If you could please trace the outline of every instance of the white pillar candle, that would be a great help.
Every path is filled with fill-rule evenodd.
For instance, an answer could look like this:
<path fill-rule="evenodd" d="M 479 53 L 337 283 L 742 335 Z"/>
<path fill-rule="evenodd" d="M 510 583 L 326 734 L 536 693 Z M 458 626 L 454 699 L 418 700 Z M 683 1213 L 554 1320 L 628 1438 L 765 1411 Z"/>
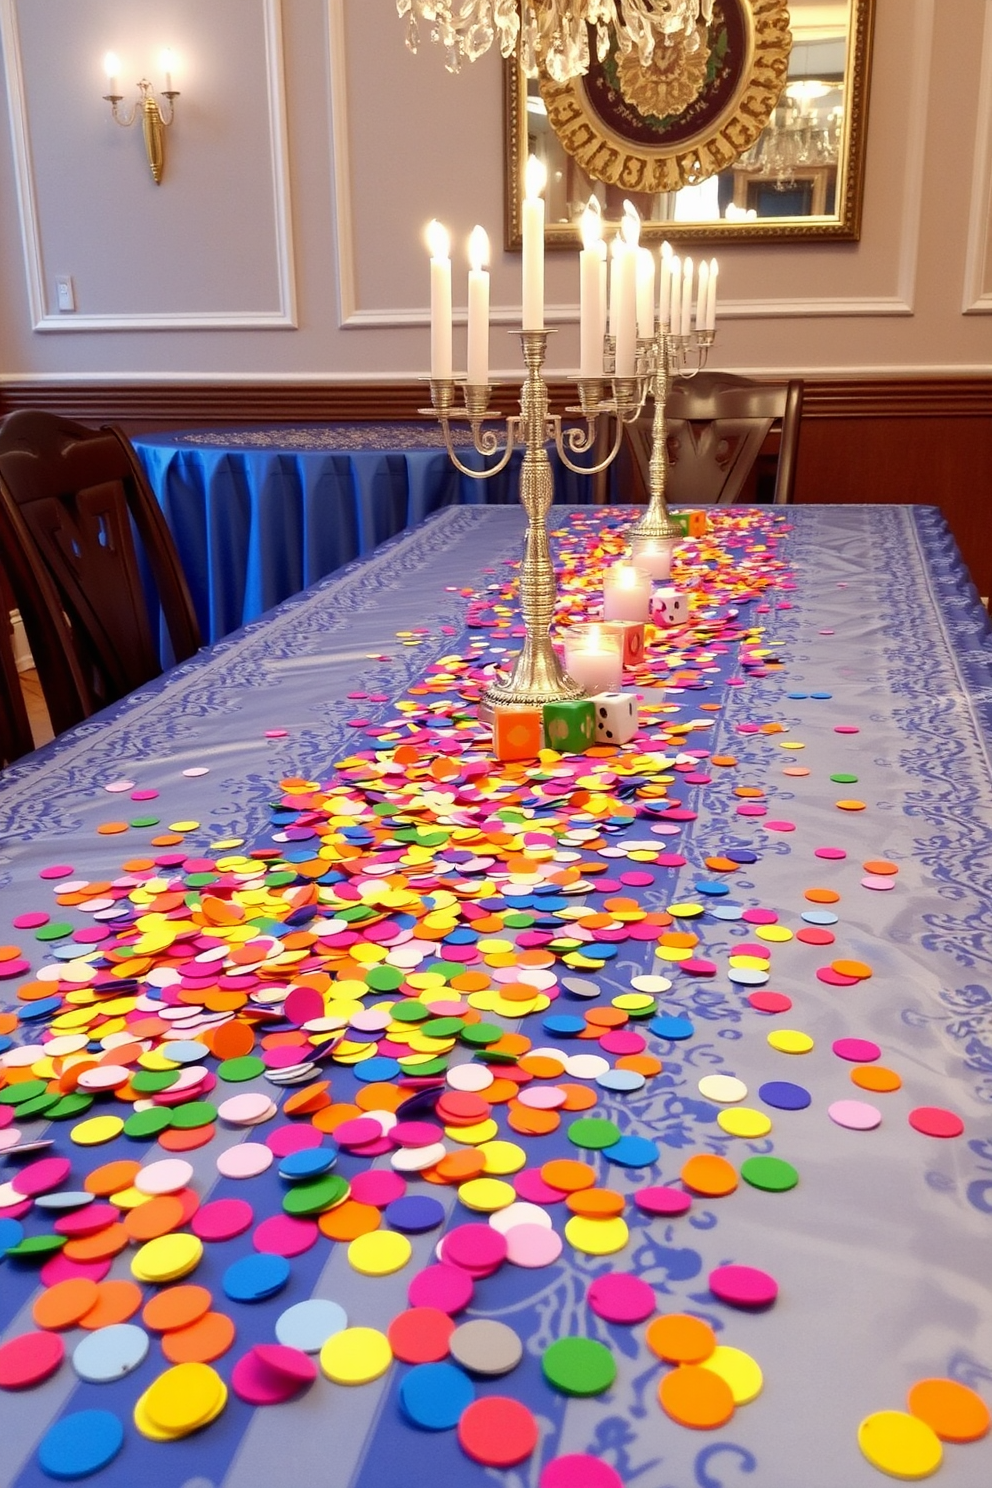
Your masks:
<path fill-rule="evenodd" d="M 619 296 L 618 259 L 622 254 L 624 250 L 623 240 L 618 232 L 612 240 L 609 250 L 609 313 L 608 334 L 615 338 L 617 331 L 617 318 L 619 306 Z"/>
<path fill-rule="evenodd" d="M 670 327 L 672 335 L 679 334 L 681 309 L 682 271 L 681 259 L 673 254 L 670 263 L 671 282 L 670 287 Z"/>
<path fill-rule="evenodd" d="M 475 226 L 469 240 L 470 271 L 468 279 L 467 366 L 467 381 L 469 385 L 489 385 L 489 347 L 490 275 L 485 266 L 489 257 L 489 239 L 482 226 Z"/>
<path fill-rule="evenodd" d="M 453 376 L 452 351 L 452 316 L 450 238 L 448 232 L 435 218 L 427 227 L 427 239 L 431 257 L 430 265 L 431 281 L 431 378 L 437 380 L 449 379 Z"/>
<path fill-rule="evenodd" d="M 606 691 L 620 691 L 622 686 L 622 654 L 620 638 L 615 634 L 610 634 L 603 625 L 574 625 L 566 631 L 564 641 L 566 672 L 591 695 Z"/>
<path fill-rule="evenodd" d="M 659 300 L 659 320 L 662 331 L 668 329 L 670 321 L 671 291 L 671 268 L 673 256 L 671 247 L 667 240 L 662 243 L 660 269 Z"/>
<path fill-rule="evenodd" d="M 175 55 L 171 48 L 167 48 L 162 51 L 160 58 L 160 64 L 164 73 L 164 89 L 166 93 L 173 91 L 173 73 L 175 69 Z"/>
<path fill-rule="evenodd" d="M 545 205 L 541 194 L 546 182 L 546 169 L 533 154 L 528 160 L 525 172 L 525 195 L 522 212 L 523 245 L 522 264 L 522 328 L 526 330 L 544 330 L 544 233 Z"/>
<path fill-rule="evenodd" d="M 669 539 L 635 539 L 632 544 L 631 561 L 635 568 L 653 580 L 664 580 L 670 578 L 672 557 L 677 540 Z"/>
<path fill-rule="evenodd" d="M 683 277 L 681 307 L 681 332 L 682 336 L 688 336 L 691 330 L 693 272 L 693 260 L 689 257 L 685 257 L 683 264 Z"/>
<path fill-rule="evenodd" d="M 622 241 L 616 260 L 617 298 L 616 338 L 616 376 L 626 378 L 633 377 L 635 372 L 637 327 L 636 314 L 637 258 L 640 220 L 631 203 L 625 202 L 621 233 Z"/>
<path fill-rule="evenodd" d="M 653 339 L 655 327 L 655 260 L 652 251 L 642 247 L 638 249 L 636 273 L 636 312 L 638 337 L 645 339 Z"/>
<path fill-rule="evenodd" d="M 120 69 L 119 57 L 113 51 L 108 51 L 105 55 L 103 64 L 107 80 L 108 96 L 119 96 L 118 79 L 117 75 Z"/>
<path fill-rule="evenodd" d="M 714 257 L 710 262 L 709 268 L 706 315 L 706 330 L 715 331 L 716 299 L 717 295 L 718 263 Z"/>
<path fill-rule="evenodd" d="M 697 300 L 695 323 L 697 332 L 707 329 L 706 319 L 708 292 L 709 264 L 704 260 L 700 263 L 698 279 Z"/>
<path fill-rule="evenodd" d="M 604 582 L 603 616 L 605 620 L 619 620 L 646 621 L 649 616 L 651 581 L 632 564 L 618 563 L 607 570 Z"/>
<path fill-rule="evenodd" d="M 603 293 L 602 225 L 599 202 L 592 196 L 582 218 L 581 227 L 583 247 L 580 254 L 580 376 L 584 378 L 598 378 L 603 376 L 603 343 L 605 312 Z"/>

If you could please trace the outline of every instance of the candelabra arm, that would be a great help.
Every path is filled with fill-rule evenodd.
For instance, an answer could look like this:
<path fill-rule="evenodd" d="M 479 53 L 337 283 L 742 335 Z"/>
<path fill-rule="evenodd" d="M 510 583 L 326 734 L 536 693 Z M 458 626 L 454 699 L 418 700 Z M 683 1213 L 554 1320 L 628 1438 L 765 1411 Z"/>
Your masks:
<path fill-rule="evenodd" d="M 612 446 L 607 456 L 595 465 L 578 465 L 569 460 L 565 452 L 565 444 L 573 452 L 579 454 L 585 453 L 594 445 L 596 430 L 596 420 L 588 419 L 586 431 L 575 427 L 563 433 L 560 420 L 556 420 L 555 435 L 555 444 L 558 455 L 562 462 L 571 472 L 581 475 L 596 475 L 607 469 L 617 457 L 623 439 L 623 421 L 618 417 L 615 422 L 616 426 Z"/>
<path fill-rule="evenodd" d="M 448 456 L 460 473 L 472 479 L 483 480 L 491 478 L 507 467 L 516 447 L 516 432 L 519 421 L 518 416 L 510 416 L 507 420 L 507 443 L 497 464 L 481 470 L 471 468 L 463 463 L 456 454 L 452 440 L 449 420 L 443 416 L 439 418 Z M 473 428 L 474 444 L 478 453 L 487 457 L 497 452 L 498 442 L 494 433 L 490 432 L 480 435 L 477 428 Z"/>

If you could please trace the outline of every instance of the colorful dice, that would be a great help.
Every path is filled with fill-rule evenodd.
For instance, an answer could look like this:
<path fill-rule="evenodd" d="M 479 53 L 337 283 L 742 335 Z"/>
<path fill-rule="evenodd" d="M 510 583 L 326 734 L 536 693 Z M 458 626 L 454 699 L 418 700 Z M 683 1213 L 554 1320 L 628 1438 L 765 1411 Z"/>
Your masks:
<path fill-rule="evenodd" d="M 510 708 L 496 707 L 493 719 L 493 746 L 496 757 L 505 761 L 531 759 L 536 757 L 543 746 L 542 713 L 540 708 Z"/>
<path fill-rule="evenodd" d="M 655 589 L 651 603 L 652 619 L 656 625 L 665 627 L 683 625 L 687 623 L 689 614 L 688 595 L 684 592 L 671 587 Z"/>
<path fill-rule="evenodd" d="M 595 711 L 591 700 L 585 699 L 551 702 L 544 705 L 543 713 L 545 742 L 548 747 L 562 753 L 580 753 L 595 742 Z"/>
<path fill-rule="evenodd" d="M 638 730 L 638 715 L 635 695 L 627 692 L 599 693 L 590 700 L 595 712 L 595 737 L 597 743 L 618 745 L 629 741 Z"/>
<path fill-rule="evenodd" d="M 644 626 L 643 622 L 627 621 L 604 622 L 602 628 L 604 632 L 616 634 L 621 643 L 622 663 L 624 670 L 641 665 L 644 659 Z"/>

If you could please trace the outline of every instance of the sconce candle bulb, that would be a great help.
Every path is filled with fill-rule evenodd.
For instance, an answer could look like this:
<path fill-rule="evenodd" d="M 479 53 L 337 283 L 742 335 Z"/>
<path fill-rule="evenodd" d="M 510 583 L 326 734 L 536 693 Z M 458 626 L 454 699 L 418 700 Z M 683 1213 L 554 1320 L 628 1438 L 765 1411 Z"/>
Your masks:
<path fill-rule="evenodd" d="M 115 122 L 123 127 L 129 127 L 140 117 L 148 164 L 155 184 L 160 184 L 164 167 L 164 141 L 165 129 L 172 124 L 174 117 L 174 101 L 178 93 L 172 86 L 171 72 L 166 68 L 166 85 L 162 95 L 165 100 L 164 105 L 154 96 L 151 83 L 144 77 L 137 84 L 139 95 L 129 110 L 121 111 L 118 106 L 123 99 L 118 86 L 119 60 L 115 52 L 109 51 L 104 56 L 104 68 L 108 81 L 108 92 L 103 96 L 111 105 L 112 116 Z M 169 67 L 174 66 L 174 60 L 169 52 Z"/>

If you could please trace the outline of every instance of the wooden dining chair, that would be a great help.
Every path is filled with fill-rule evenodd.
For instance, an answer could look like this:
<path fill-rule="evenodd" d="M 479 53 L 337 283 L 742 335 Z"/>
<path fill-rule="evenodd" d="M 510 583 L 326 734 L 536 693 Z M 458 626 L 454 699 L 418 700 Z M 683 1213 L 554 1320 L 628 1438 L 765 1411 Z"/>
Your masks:
<path fill-rule="evenodd" d="M 731 504 L 738 500 L 770 434 L 777 435 L 778 449 L 772 499 L 775 505 L 793 501 L 804 384 L 797 379 L 777 383 L 756 381 L 720 372 L 703 372 L 692 378 L 674 378 L 667 403 L 667 447 L 669 464 L 666 496 L 670 505 Z M 644 415 L 623 431 L 627 457 L 626 490 L 616 499 L 646 502 L 648 496 L 653 412 L 650 403 Z M 606 481 L 595 491 L 595 500 L 606 501 Z"/>
<path fill-rule="evenodd" d="M 5 597 L 0 620 L 0 767 L 11 763 L 33 749 L 34 745 L 11 639 L 11 625 L 7 599 Z M 0 594 L 4 593 L 5 585 L 0 581 Z"/>
<path fill-rule="evenodd" d="M 200 634 L 189 590 L 166 522 L 126 436 L 112 425 L 96 431 L 41 411 L 25 410 L 9 414 L 0 424 L 0 542 L 10 555 L 5 565 L 22 617 L 56 734 L 159 675 L 162 669 L 152 630 L 152 611 L 142 583 L 138 544 L 150 571 L 177 662 L 190 657 L 200 646 Z"/>

